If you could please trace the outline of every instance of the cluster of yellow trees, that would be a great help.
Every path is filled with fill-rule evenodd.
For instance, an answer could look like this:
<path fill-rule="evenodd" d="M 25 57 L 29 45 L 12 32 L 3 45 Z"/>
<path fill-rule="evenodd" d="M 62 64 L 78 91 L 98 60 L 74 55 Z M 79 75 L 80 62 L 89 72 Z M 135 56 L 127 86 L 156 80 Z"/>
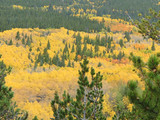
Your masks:
<path fill-rule="evenodd" d="M 78 74 L 78 70 L 80 69 L 79 62 L 75 62 L 74 68 L 68 67 L 59 67 L 52 65 L 44 64 L 42 67 L 38 66 L 36 73 L 33 68 L 36 58 L 40 52 L 42 53 L 49 40 L 51 48 L 48 50 L 49 56 L 52 58 L 59 50 L 59 54 L 62 55 L 62 51 L 65 46 L 64 42 L 71 46 L 69 49 L 70 55 L 70 60 L 73 61 L 75 57 L 75 52 L 71 53 L 71 49 L 73 44 L 74 44 L 75 38 L 73 38 L 73 35 L 78 33 L 64 28 L 56 29 L 48 29 L 46 30 L 37 28 L 33 29 L 23 29 L 15 28 L 17 29 L 8 30 L 0 33 L 0 38 L 1 42 L 0 47 L 0 52 L 2 55 L 2 59 L 7 66 L 11 66 L 13 69 L 10 75 L 6 76 L 6 84 L 13 87 L 14 95 L 14 99 L 21 108 L 29 112 L 29 119 L 33 118 L 36 114 L 40 119 L 49 119 L 52 115 L 52 111 L 50 106 L 50 102 L 53 98 L 54 92 L 57 91 L 61 94 L 65 90 L 72 94 L 74 97 L 77 86 Z M 152 40 L 144 41 L 141 36 L 134 32 L 131 36 L 132 38 L 136 35 L 140 41 L 140 43 L 132 39 L 128 43 L 126 39 L 124 39 L 124 33 L 118 33 L 114 34 L 111 32 L 106 34 L 114 38 L 111 46 L 115 46 L 114 54 L 118 55 L 119 51 L 123 51 L 125 54 L 125 58 L 121 60 L 124 62 L 115 62 L 112 58 L 108 58 L 110 53 L 106 53 L 104 57 L 91 58 L 89 59 L 90 63 L 89 66 L 93 66 L 96 71 L 100 71 L 103 75 L 104 90 L 105 94 L 104 101 L 104 108 L 103 112 L 110 117 L 107 118 L 110 119 L 115 114 L 114 109 L 115 106 L 114 101 L 110 101 L 110 96 L 108 91 L 118 87 L 119 83 L 126 84 L 130 80 L 139 79 L 137 75 L 133 70 L 132 64 L 127 58 L 132 51 L 135 55 L 142 56 L 144 60 L 147 60 L 151 53 L 155 53 L 160 50 L 160 48 L 156 43 L 155 46 L 156 50 L 146 54 L 147 49 L 151 49 Z M 30 47 L 22 44 L 21 39 L 17 41 L 16 36 L 17 32 L 19 32 L 21 38 L 23 34 L 28 36 L 32 36 L 33 41 Z M 88 33 L 80 32 L 81 37 L 83 42 L 85 36 L 89 36 L 91 39 L 95 39 L 97 35 L 96 33 Z M 131 110 L 132 106 L 129 102 L 128 98 L 124 97 L 123 101 L 128 110 Z M 105 18 L 106 25 L 110 22 L 115 23 L 126 22 L 121 20 L 112 20 L 109 18 Z M 103 46 L 99 46 L 99 53 L 103 53 L 103 51 L 107 49 Z M 121 48 L 119 42 L 122 38 L 125 47 Z M 6 45 L 6 41 L 10 42 L 11 38 L 13 42 L 13 45 Z M 87 44 L 87 48 L 92 48 L 94 52 L 94 46 Z M 134 29 L 132 25 L 131 27 L 128 22 L 125 26 L 130 26 L 130 30 Z M 100 37 L 104 37 L 106 35 L 104 33 L 99 33 Z M 101 67 L 97 67 L 99 62 L 103 65 Z M 116 94 L 114 91 L 112 97 L 115 98 Z M 103 18 L 91 18 L 101 20 Z M 30 59 L 27 57 L 30 52 Z M 68 60 L 65 60 L 66 64 L 68 64 Z M 17 42 L 20 46 L 16 47 Z M 143 83 L 141 83 L 141 87 L 143 87 Z M 13 7 L 19 7 L 18 5 Z M 82 49 L 84 47 L 82 44 Z M 36 49 L 39 48 L 39 51 Z"/>

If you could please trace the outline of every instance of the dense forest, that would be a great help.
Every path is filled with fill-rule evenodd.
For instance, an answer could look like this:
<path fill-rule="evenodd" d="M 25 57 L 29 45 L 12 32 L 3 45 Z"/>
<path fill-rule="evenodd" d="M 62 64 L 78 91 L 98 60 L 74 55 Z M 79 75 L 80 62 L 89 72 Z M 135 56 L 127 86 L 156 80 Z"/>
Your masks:
<path fill-rule="evenodd" d="M 91 1 L 85 0 L 81 1 L 75 0 L 76 1 L 67 0 L 63 1 L 63 0 L 29 0 L 3 0 L 1 1 L 0 10 L 0 22 L 1 26 L 0 31 L 3 31 L 9 29 L 18 27 L 19 28 L 37 28 L 35 27 L 47 29 L 48 28 L 57 28 L 64 27 L 68 29 L 76 31 L 93 32 L 99 32 L 104 28 L 105 28 L 103 23 L 98 23 L 97 21 L 93 20 L 89 20 L 88 15 L 102 16 L 103 15 L 111 15 L 111 18 L 120 18 L 125 20 L 129 20 L 129 16 L 134 19 L 137 19 L 138 13 L 142 13 L 142 15 L 146 14 L 148 12 L 148 8 L 153 8 L 158 11 L 157 3 L 158 5 L 158 0 L 148 0 L 144 2 L 143 2 L 136 0 L 132 1 L 128 0 L 116 1 L 118 0 L 109 0 L 105 1 L 101 0 L 100 1 L 92 0 Z M 80 17 L 73 17 L 75 16 L 79 16 Z M 83 16 L 83 18 L 81 17 L 80 16 Z M 13 7 L 16 6 L 18 7 Z"/>
<path fill-rule="evenodd" d="M 90 32 L 93 31 L 98 32 L 102 30 L 103 27 L 104 29 L 104 25 L 99 23 L 96 21 L 92 21 L 86 18 L 79 18 L 71 16 L 66 15 L 66 14 L 51 10 L 49 11 L 43 11 L 39 8 L 35 9 L 23 9 L 25 10 L 16 9 L 9 7 L 0 6 L 0 22 L 1 26 L 0 31 L 3 31 L 8 29 L 17 28 L 36 28 L 36 27 L 45 29 L 46 28 L 57 28 L 64 27 L 71 30 L 80 31 Z"/>
<path fill-rule="evenodd" d="M 72 14 L 78 13 L 79 8 L 80 9 L 84 9 L 82 10 L 87 13 L 87 10 L 93 10 L 97 11 L 94 13 L 98 16 L 107 15 L 107 14 L 111 15 L 112 18 L 119 18 L 127 20 L 129 20 L 128 16 L 127 16 L 126 12 L 128 12 L 130 16 L 134 19 L 137 19 L 138 17 L 138 13 L 142 13 L 143 15 L 147 14 L 148 9 L 151 8 L 157 10 L 159 10 L 158 4 L 159 0 L 145 0 L 144 2 L 142 1 L 136 0 L 132 1 L 128 0 L 90 0 L 22 0 L 2 0 L 1 3 L 2 6 L 21 5 L 21 6 L 32 7 L 41 7 L 50 5 L 51 6 L 55 6 L 62 7 L 65 11 L 66 9 L 67 14 L 71 15 Z M 74 9 L 77 11 L 72 11 Z"/>

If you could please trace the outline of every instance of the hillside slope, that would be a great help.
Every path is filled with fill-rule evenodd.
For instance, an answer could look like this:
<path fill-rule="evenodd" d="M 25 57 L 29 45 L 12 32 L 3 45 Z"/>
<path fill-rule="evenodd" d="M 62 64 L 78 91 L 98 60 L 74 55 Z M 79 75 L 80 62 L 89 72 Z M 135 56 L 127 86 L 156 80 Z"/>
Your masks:
<path fill-rule="evenodd" d="M 82 56 L 78 56 L 78 62 L 75 61 L 76 53 L 76 49 L 77 45 L 75 43 L 76 38 L 72 36 L 79 34 L 74 31 L 67 32 L 68 30 L 63 28 L 59 29 L 50 29 L 46 30 L 37 28 L 35 29 L 14 29 L 2 32 L 0 32 L 0 37 L 1 43 L 0 52 L 2 55 L 2 59 L 9 67 L 9 65 L 13 67 L 12 73 L 6 77 L 6 84 L 13 87 L 14 95 L 14 99 L 21 108 L 27 110 L 29 113 L 29 119 L 32 119 L 36 114 L 39 119 L 43 119 L 47 120 L 52 117 L 52 113 L 50 105 L 50 102 L 53 98 L 54 92 L 57 91 L 61 94 L 65 90 L 71 93 L 72 97 L 76 94 L 74 92 L 77 87 L 78 69 L 80 69 L 79 62 Z M 144 60 L 147 60 L 150 54 L 155 53 L 160 50 L 160 48 L 156 43 L 156 51 L 151 51 L 150 49 L 152 44 L 151 40 L 147 41 L 143 41 L 142 37 L 136 33 L 132 34 L 131 37 L 132 38 L 128 43 L 126 39 L 124 39 L 124 33 L 108 33 L 107 36 L 113 37 L 113 41 L 111 43 L 112 50 L 107 53 L 108 46 L 99 45 L 99 49 L 98 52 L 95 52 L 95 45 L 87 44 L 88 52 L 91 48 L 93 51 L 93 56 L 89 56 L 90 66 L 94 67 L 98 71 L 102 73 L 104 77 L 104 91 L 106 98 L 109 94 L 115 96 L 112 90 L 121 84 L 126 84 L 128 80 L 135 79 L 139 79 L 135 72 L 133 70 L 132 64 L 129 62 L 128 57 L 131 51 L 137 55 L 143 56 Z M 65 59 L 65 67 L 59 67 L 58 64 L 52 64 L 45 62 L 41 65 L 39 62 L 35 70 L 35 64 L 37 59 L 39 55 L 43 53 L 49 41 L 50 43 L 50 47 L 47 51 L 49 55 L 49 58 L 53 58 L 59 52 L 59 59 L 62 59 L 63 52 L 67 45 L 68 50 L 69 54 L 69 58 Z M 85 47 L 84 42 L 88 35 L 91 40 L 96 42 L 97 34 L 93 33 L 88 33 L 80 32 L 79 33 L 82 38 L 82 51 Z M 105 105 L 111 108 L 105 108 L 104 111 L 111 116 L 113 115 L 114 107 L 111 106 L 112 102 L 107 102 L 107 99 Z M 122 39 L 124 42 L 124 47 L 121 48 L 119 42 Z M 32 43 L 27 45 L 27 39 L 31 40 L 32 37 Z M 100 38 L 104 39 L 103 38 L 106 34 L 100 33 Z M 73 44 L 75 48 L 75 51 L 71 53 Z M 20 39 L 18 41 L 17 33 L 19 32 Z M 69 61 L 75 65 L 69 66 Z M 98 62 L 102 63 L 100 67 L 98 67 Z M 24 37 L 26 44 L 23 43 Z M 123 52 L 125 55 L 120 57 Z"/>
<path fill-rule="evenodd" d="M 13 0 L 2 0 L 1 3 L 2 6 L 18 5 L 30 7 L 37 7 L 50 6 L 54 6 L 56 7 L 58 11 L 64 10 L 68 13 L 66 14 L 80 14 L 84 13 L 88 14 L 89 13 L 94 14 L 100 16 L 110 14 L 112 18 L 119 18 L 128 19 L 128 17 L 125 12 L 127 11 L 130 15 L 132 18 L 137 19 L 138 12 L 139 13 L 146 14 L 149 8 L 156 9 L 154 10 L 158 10 L 160 9 L 158 5 L 158 4 L 160 1 L 158 0 L 135 0 L 134 1 L 128 0 L 72 0 L 64 0 L 66 1 L 60 0 L 37 0 Z"/>

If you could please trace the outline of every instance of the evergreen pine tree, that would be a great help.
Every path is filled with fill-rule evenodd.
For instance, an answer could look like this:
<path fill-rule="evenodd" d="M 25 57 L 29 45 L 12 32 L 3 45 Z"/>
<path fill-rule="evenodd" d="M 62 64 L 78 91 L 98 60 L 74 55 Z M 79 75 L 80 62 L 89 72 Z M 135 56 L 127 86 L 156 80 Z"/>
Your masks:
<path fill-rule="evenodd" d="M 106 52 L 107 51 L 103 50 L 103 56 L 105 56 Z"/>
<path fill-rule="evenodd" d="M 48 11 L 50 11 L 48 12 L 53 11 L 53 5 L 49 4 Z"/>
<path fill-rule="evenodd" d="M 67 67 L 71 67 L 71 61 L 69 60 Z"/>
<path fill-rule="evenodd" d="M 58 53 L 53 57 L 52 62 L 54 65 L 61 66 L 61 62 L 59 58 Z"/>
<path fill-rule="evenodd" d="M 91 59 L 93 56 L 94 58 L 93 53 L 92 46 L 90 52 L 91 50 L 90 55 Z"/>
<path fill-rule="evenodd" d="M 98 44 L 95 44 L 94 50 L 95 48 L 95 53 L 99 51 L 99 47 Z"/>
<path fill-rule="evenodd" d="M 38 65 L 38 64 L 36 60 L 34 67 L 34 72 L 36 70 Z"/>
<path fill-rule="evenodd" d="M 72 53 L 75 51 L 74 44 L 73 44 L 71 52 Z"/>
<path fill-rule="evenodd" d="M 112 57 L 113 59 L 117 59 L 117 57 L 114 53 Z"/>
<path fill-rule="evenodd" d="M 31 55 L 30 57 L 30 53 L 28 53 L 28 59 L 30 59 Z"/>
<path fill-rule="evenodd" d="M 121 49 L 124 45 L 123 41 L 124 40 L 120 39 L 119 43 L 121 47 Z"/>
<path fill-rule="evenodd" d="M 50 43 L 48 39 L 47 48 L 48 49 L 50 49 Z"/>
<path fill-rule="evenodd" d="M 31 44 L 31 42 L 28 36 L 27 40 L 26 45 L 30 46 Z"/>
<path fill-rule="evenodd" d="M 121 50 L 117 56 L 117 59 L 120 60 L 121 60 L 123 56 Z"/>
<path fill-rule="evenodd" d="M 54 100 L 52 100 L 51 104 L 53 112 L 54 112 L 54 118 L 51 119 L 56 120 L 61 120 L 65 119 L 74 120 L 74 119 L 79 120 L 85 120 L 89 119 L 98 120 L 106 120 L 102 112 L 103 106 L 102 104 L 103 100 L 102 81 L 102 76 L 99 71 L 96 75 L 95 72 L 95 71 L 92 67 L 91 70 L 91 74 L 92 80 L 90 84 L 89 81 L 86 75 L 86 74 L 89 70 L 88 66 L 87 68 L 88 62 L 89 61 L 85 58 L 83 62 L 84 63 L 80 63 L 81 67 L 82 70 L 79 70 L 79 79 L 78 81 L 79 87 L 77 90 L 76 98 L 75 100 L 68 94 L 66 94 L 65 90 L 62 98 L 62 101 L 59 97 L 57 92 L 55 93 Z"/>
<path fill-rule="evenodd" d="M 40 61 L 40 66 L 43 66 L 44 62 L 43 57 Z"/>
<path fill-rule="evenodd" d="M 27 39 L 27 34 L 25 34 L 25 39 Z"/>
<path fill-rule="evenodd" d="M 32 35 L 30 35 L 30 40 L 32 44 L 33 42 Z"/>
<path fill-rule="evenodd" d="M 97 66 L 97 67 L 101 67 L 102 65 L 102 63 L 100 61 Z"/>
<path fill-rule="evenodd" d="M 11 39 L 8 45 L 13 45 L 12 39 Z"/>
<path fill-rule="evenodd" d="M 25 38 L 22 38 L 22 44 L 26 45 L 25 44 Z"/>
<path fill-rule="evenodd" d="M 70 44 L 70 42 L 68 47 L 70 48 L 71 47 Z"/>
<path fill-rule="evenodd" d="M 68 46 L 66 42 L 65 47 L 63 51 L 65 53 L 66 53 L 70 50 L 68 50 Z"/>
<path fill-rule="evenodd" d="M 132 39 L 131 38 L 129 32 L 125 32 L 125 34 L 124 38 L 126 38 L 128 42 Z"/>
<path fill-rule="evenodd" d="M 3 61 L 0 61 L 0 72 L 1 70 L 0 74 L 1 78 L 0 76 L 0 119 L 3 120 L 26 120 L 28 116 L 28 113 L 23 111 L 20 111 L 20 109 L 17 109 L 17 107 L 16 102 L 15 104 L 12 100 L 14 92 L 13 94 L 12 89 L 11 87 L 7 87 L 5 84 L 5 78 L 7 74 L 11 72 L 11 67 L 9 67 L 7 68 L 5 64 L 4 65 Z"/>
<path fill-rule="evenodd" d="M 62 58 L 61 65 L 59 66 L 64 67 L 65 67 L 65 57 L 63 55 Z"/>
<path fill-rule="evenodd" d="M 87 50 L 87 43 L 84 43 L 84 45 L 82 53 L 84 56 Z"/>
<path fill-rule="evenodd" d="M 151 50 L 154 51 L 155 51 L 155 42 L 153 40 Z"/>
<path fill-rule="evenodd" d="M 20 40 L 20 35 L 19 30 L 16 35 L 16 39 L 19 40 Z"/>
<path fill-rule="evenodd" d="M 107 46 L 107 51 L 109 54 L 109 50 L 111 49 L 111 40 L 109 40 Z"/>
<path fill-rule="evenodd" d="M 76 38 L 76 33 L 74 31 L 73 38 Z"/>
<path fill-rule="evenodd" d="M 38 46 L 37 51 L 37 52 L 41 50 L 40 49 Z"/>
<path fill-rule="evenodd" d="M 74 60 L 77 62 L 78 60 L 78 55 L 77 52 Z"/>
<path fill-rule="evenodd" d="M 50 60 L 49 56 L 48 51 L 47 53 L 48 48 L 45 48 L 43 54 L 43 58 L 44 62 L 49 63 L 49 58 Z"/>
<path fill-rule="evenodd" d="M 16 46 L 17 47 L 19 47 L 19 43 L 17 41 Z"/>
<path fill-rule="evenodd" d="M 111 30 L 109 26 L 107 28 L 107 32 L 111 32 Z"/>
<path fill-rule="evenodd" d="M 148 14 L 144 17 L 140 16 L 143 17 L 139 20 L 141 21 L 136 21 L 136 24 L 139 29 L 139 33 L 141 33 L 144 37 L 145 38 L 153 38 L 151 39 L 155 40 L 159 41 L 160 39 L 160 34 L 159 32 L 160 28 L 160 24 L 159 20 L 160 14 L 159 15 L 160 11 L 160 10 L 158 11 L 157 11 L 150 9 Z"/>
<path fill-rule="evenodd" d="M 130 58 L 133 62 L 134 66 L 139 70 L 139 75 L 142 80 L 145 84 L 145 88 L 143 91 L 142 89 L 138 87 L 138 81 L 133 81 L 133 80 L 128 83 L 128 89 L 127 91 L 130 102 L 134 104 L 133 108 L 132 116 L 134 116 L 134 118 L 141 120 L 141 119 L 148 120 L 159 120 L 160 116 L 160 83 L 160 70 L 158 66 L 159 66 L 160 62 L 160 58 L 155 55 L 151 55 L 147 63 L 144 63 L 141 58 L 142 57 L 133 56 L 135 55 L 131 54 Z"/>
<path fill-rule="evenodd" d="M 32 51 L 32 47 L 30 47 L 29 49 L 30 53 Z"/>
<path fill-rule="evenodd" d="M 67 30 L 67 35 L 69 35 L 69 30 Z"/>
<path fill-rule="evenodd" d="M 81 44 L 81 40 L 82 38 L 79 32 L 78 35 L 76 37 L 76 45 Z"/>
<path fill-rule="evenodd" d="M 38 120 L 38 117 L 36 116 L 31 120 Z"/>
<path fill-rule="evenodd" d="M 74 68 L 74 60 L 72 63 L 72 67 Z"/>
<path fill-rule="evenodd" d="M 8 44 L 8 42 L 9 41 L 5 40 L 5 44 Z"/>

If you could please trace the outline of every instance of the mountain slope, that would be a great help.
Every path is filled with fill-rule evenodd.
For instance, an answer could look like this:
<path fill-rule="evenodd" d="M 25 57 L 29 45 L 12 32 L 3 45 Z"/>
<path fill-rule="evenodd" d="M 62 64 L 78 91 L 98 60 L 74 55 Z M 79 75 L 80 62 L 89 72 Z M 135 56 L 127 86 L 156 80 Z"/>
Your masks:
<path fill-rule="evenodd" d="M 112 18 L 120 18 L 127 19 L 127 15 L 125 14 L 126 10 L 134 19 L 137 19 L 137 14 L 140 13 L 145 14 L 147 13 L 149 8 L 159 10 L 160 8 L 158 5 L 158 2 L 160 2 L 160 0 L 133 0 L 135 1 L 127 0 L 72 0 L 74 1 L 70 0 L 33 0 L 2 0 L 1 3 L 1 5 L 5 6 L 12 5 L 20 5 L 30 7 L 36 7 L 51 6 L 55 5 L 54 6 L 62 7 L 62 9 L 66 9 L 67 13 L 70 14 L 74 14 L 79 12 L 79 9 L 83 9 L 87 14 L 87 9 L 90 10 L 96 10 L 96 15 L 100 16 L 108 14 L 112 15 Z M 73 12 L 73 8 L 75 9 L 75 13 Z"/>

